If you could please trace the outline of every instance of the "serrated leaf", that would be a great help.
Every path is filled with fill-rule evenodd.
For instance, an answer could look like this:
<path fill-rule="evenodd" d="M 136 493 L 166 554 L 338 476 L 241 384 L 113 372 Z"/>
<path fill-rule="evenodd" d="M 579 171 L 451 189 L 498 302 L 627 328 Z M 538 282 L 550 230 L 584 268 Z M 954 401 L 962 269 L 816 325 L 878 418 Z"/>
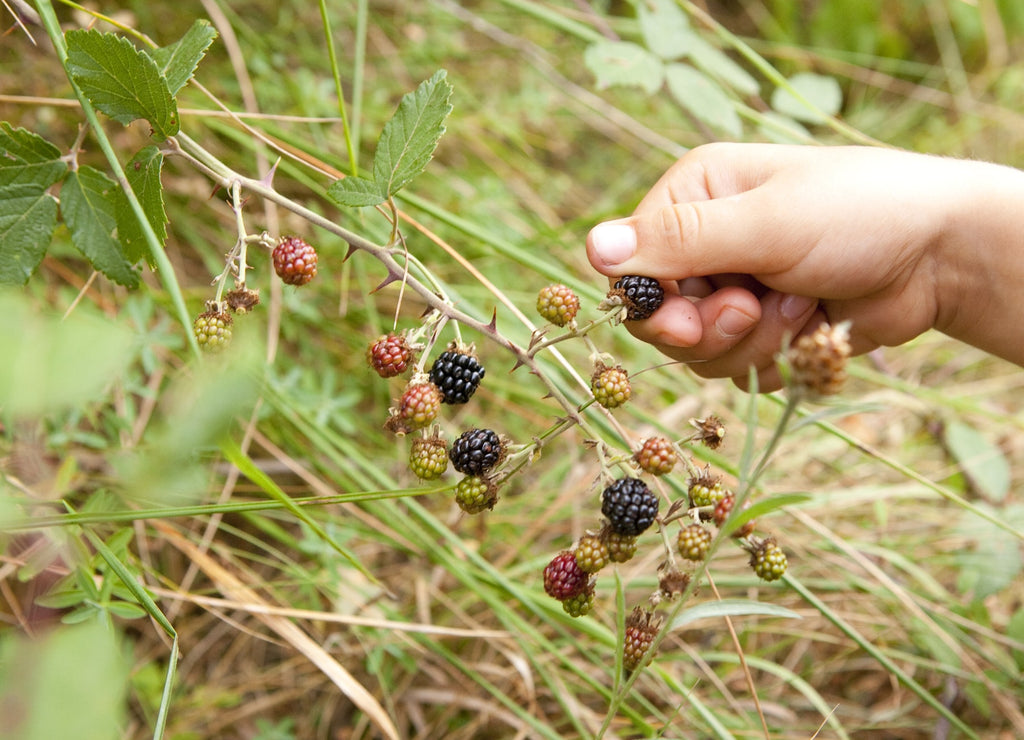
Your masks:
<path fill-rule="evenodd" d="M 442 68 L 419 85 L 415 91 L 404 95 L 396 112 L 385 125 L 377 144 L 373 165 L 373 175 L 378 189 L 385 199 L 392 196 L 422 172 L 431 158 L 441 137 L 445 131 L 445 121 L 452 109 L 450 101 L 452 87 L 446 78 L 448 73 Z"/>
<path fill-rule="evenodd" d="M 206 19 L 197 19 L 183 37 L 173 44 L 147 51 L 156 62 L 160 71 L 164 76 L 171 94 L 175 95 L 190 80 L 209 47 L 217 37 L 217 32 Z"/>
<path fill-rule="evenodd" d="M 741 616 L 770 616 L 799 619 L 801 618 L 799 614 L 787 608 L 777 605 L 753 601 L 737 599 L 726 599 L 719 601 L 711 601 L 698 604 L 683 611 L 674 619 L 668 629 L 675 630 L 701 619 Z"/>
<path fill-rule="evenodd" d="M 69 174 L 61 189 L 61 210 L 65 222 L 69 228 L 73 244 L 89 259 L 94 268 L 115 282 L 133 288 L 138 286 L 138 275 L 125 257 L 120 244 L 113 234 L 116 223 L 115 210 L 116 184 L 103 173 L 88 166 L 84 166 Z"/>
<path fill-rule="evenodd" d="M 165 244 L 167 219 L 164 208 L 161 175 L 163 156 L 156 146 L 148 146 L 139 151 L 125 167 L 126 176 L 161 246 Z M 115 206 L 115 216 L 118 232 L 118 239 L 128 262 L 134 264 L 144 257 L 151 258 L 143 231 L 123 191 L 118 190 Z"/>
<path fill-rule="evenodd" d="M 337 204 L 348 207 L 356 207 L 375 206 L 383 203 L 386 199 L 375 181 L 356 176 L 350 176 L 333 182 L 327 189 L 327 195 Z"/>
<path fill-rule="evenodd" d="M 780 87 L 773 92 L 771 99 L 771 107 L 778 112 L 804 122 L 815 124 L 824 121 L 827 117 L 836 115 L 842 106 L 842 92 L 836 78 L 810 73 L 798 73 L 787 81 L 797 95 L 787 89 Z M 808 102 L 802 101 L 797 94 Z"/>
<path fill-rule="evenodd" d="M 57 147 L 36 134 L 23 128 L 13 128 L 8 122 L 0 122 L 0 187 L 11 185 L 34 185 L 43 190 L 60 180 L 67 170 L 67 164 L 61 160 L 61 152 Z"/>
<path fill-rule="evenodd" d="M 694 40 L 688 58 L 696 67 L 708 74 L 717 78 L 741 95 L 757 95 L 760 91 L 760 85 L 756 79 L 724 52 L 699 37 Z"/>
<path fill-rule="evenodd" d="M 776 495 L 761 500 L 744 509 L 740 512 L 729 518 L 723 529 L 723 534 L 727 536 L 739 528 L 748 521 L 759 518 L 784 506 L 795 505 L 806 502 L 812 498 L 808 493 L 793 493 Z"/>
<path fill-rule="evenodd" d="M 24 285 L 39 266 L 50 243 L 57 221 L 57 201 L 36 184 L 20 184 L 0 188 L 0 283 Z"/>
<path fill-rule="evenodd" d="M 670 93 L 681 106 L 695 117 L 715 129 L 723 132 L 734 138 L 739 138 L 742 134 L 742 123 L 732 101 L 725 92 L 705 75 L 692 67 L 678 63 L 669 64 L 666 70 L 666 77 Z"/>
<path fill-rule="evenodd" d="M 162 140 L 177 133 L 179 129 L 177 106 L 166 80 L 152 57 L 136 48 L 125 38 L 109 33 L 103 33 L 93 30 L 74 30 L 65 34 L 68 48 L 68 66 L 74 80 L 95 107 L 118 122 L 126 125 L 137 119 L 145 119 L 150 123 L 155 137 Z"/>
<path fill-rule="evenodd" d="M 584 53 L 584 62 L 587 67 L 596 77 L 598 89 L 604 89 L 614 85 L 635 86 L 643 89 L 651 95 L 661 88 L 666 70 L 660 59 L 648 50 L 632 42 L 614 41 L 600 41 L 587 47 Z"/>
<path fill-rule="evenodd" d="M 689 53 L 693 42 L 699 39 L 692 29 L 687 16 L 673 0 L 645 0 L 637 5 L 637 13 L 642 35 L 647 48 L 662 59 L 669 61 L 684 57 Z"/>
<path fill-rule="evenodd" d="M 973 428 L 959 421 L 953 421 L 945 425 L 944 432 L 945 445 L 973 486 L 990 500 L 998 502 L 1004 500 L 1010 488 L 1011 478 L 1010 466 L 1000 448 L 990 443 L 983 435 Z"/>

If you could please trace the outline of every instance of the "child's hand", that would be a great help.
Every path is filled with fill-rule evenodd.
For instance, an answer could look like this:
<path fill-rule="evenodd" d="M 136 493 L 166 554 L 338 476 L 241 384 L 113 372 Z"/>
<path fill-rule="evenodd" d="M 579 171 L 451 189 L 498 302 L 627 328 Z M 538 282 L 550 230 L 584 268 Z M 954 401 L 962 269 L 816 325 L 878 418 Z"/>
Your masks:
<path fill-rule="evenodd" d="M 598 225 L 587 238 L 588 259 L 604 275 L 642 274 L 660 279 L 666 289 L 666 303 L 648 320 L 631 324 L 632 333 L 708 377 L 730 377 L 744 388 L 750 365 L 757 368 L 762 391 L 780 385 L 773 361 L 785 338 L 813 330 L 821 321 L 852 321 L 851 341 L 855 353 L 904 342 L 933 327 L 1019 362 L 1024 352 L 1019 341 L 1007 348 L 1007 338 L 977 326 L 985 307 L 963 308 L 964 288 L 978 279 L 977 270 L 994 267 L 1014 297 L 1024 284 L 1024 174 L 1010 168 L 890 150 L 855 147 L 793 147 L 755 144 L 714 144 L 695 149 L 673 166 L 648 193 L 631 217 Z M 1022 340 L 1021 311 L 1017 308 L 1013 340 Z M 1006 244 L 977 244 L 986 237 Z M 974 300 L 984 305 L 987 296 L 975 296 Z"/>

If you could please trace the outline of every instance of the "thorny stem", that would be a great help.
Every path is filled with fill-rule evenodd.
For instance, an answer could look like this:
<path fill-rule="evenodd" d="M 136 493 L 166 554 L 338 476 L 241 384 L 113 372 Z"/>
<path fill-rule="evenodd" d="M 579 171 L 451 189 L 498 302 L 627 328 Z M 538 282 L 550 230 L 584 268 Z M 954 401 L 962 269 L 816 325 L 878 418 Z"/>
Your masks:
<path fill-rule="evenodd" d="M 590 321 L 582 327 L 572 326 L 564 333 L 540 341 L 530 347 L 530 355 L 534 356 L 542 350 L 562 342 L 572 339 L 586 337 L 587 334 L 595 328 L 604 324 L 613 322 L 618 318 L 619 310 L 612 310 L 599 319 Z"/>

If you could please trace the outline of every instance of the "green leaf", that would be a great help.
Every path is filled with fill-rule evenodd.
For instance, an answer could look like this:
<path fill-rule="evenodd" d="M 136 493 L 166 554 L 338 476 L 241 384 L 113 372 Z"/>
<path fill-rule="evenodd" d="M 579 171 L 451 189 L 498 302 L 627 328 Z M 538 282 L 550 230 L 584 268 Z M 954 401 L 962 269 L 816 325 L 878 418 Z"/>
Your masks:
<path fill-rule="evenodd" d="M 452 109 L 450 98 L 453 89 L 446 78 L 447 72 L 442 69 L 418 86 L 416 90 L 403 96 L 397 111 L 385 125 L 377 144 L 373 165 L 373 176 L 379 191 L 385 198 L 389 198 L 422 172 L 431 158 L 441 137 L 445 131 L 445 121 Z"/>
<path fill-rule="evenodd" d="M 690 50 L 689 59 L 693 65 L 708 74 L 720 80 L 741 95 L 751 96 L 760 93 L 760 85 L 754 77 L 725 53 L 709 43 L 698 37 L 694 41 Z"/>
<path fill-rule="evenodd" d="M 164 156 L 156 146 L 148 146 L 139 151 L 125 167 L 126 176 L 161 246 L 165 243 L 167 235 L 165 226 L 167 219 L 164 208 L 161 173 Z M 119 190 L 115 204 L 115 216 L 118 232 L 118 237 L 127 260 L 134 264 L 144 257 L 150 258 L 148 247 L 140 224 L 123 191 Z"/>
<path fill-rule="evenodd" d="M 944 442 L 949 452 L 958 463 L 971 484 L 982 494 L 993 501 L 999 502 L 1004 500 L 1009 490 L 1011 482 L 1011 472 L 1009 463 L 1001 450 L 990 442 L 975 429 L 959 421 L 952 421 L 944 426 Z"/>
<path fill-rule="evenodd" d="M 799 614 L 787 608 L 772 604 L 739 599 L 726 599 L 719 601 L 711 601 L 698 604 L 681 612 L 672 622 L 668 629 L 675 630 L 694 622 L 703 619 L 742 616 L 769 616 L 798 619 L 802 618 Z"/>
<path fill-rule="evenodd" d="M 584 53 L 584 62 L 587 67 L 596 77 L 598 89 L 604 89 L 614 85 L 634 86 L 639 87 L 649 94 L 657 93 L 664 81 L 665 69 L 660 59 L 648 50 L 632 42 L 610 41 L 600 41 L 587 47 Z"/>
<path fill-rule="evenodd" d="M 115 120 L 125 125 L 137 119 L 147 119 L 159 141 L 178 133 L 179 125 L 176 104 L 168 85 L 152 57 L 134 47 L 126 38 L 93 30 L 74 30 L 66 34 L 68 50 L 68 66 L 74 80 L 95 107 Z"/>
<path fill-rule="evenodd" d="M 1015 583 L 1024 569 L 1024 565 L 1019 540 L 1012 534 L 988 521 L 980 519 L 971 512 L 965 511 L 956 529 L 956 533 L 974 542 L 974 547 L 957 549 L 954 559 L 960 570 L 956 584 L 961 593 L 970 594 L 977 600 L 983 599 Z M 1024 526 L 1024 505 L 1012 505 L 996 511 L 984 503 L 978 506 L 990 510 L 1006 522 L 1017 528 Z"/>
<path fill-rule="evenodd" d="M 123 736 L 126 721 L 126 697 L 131 666 L 116 632 L 100 620 L 93 620 L 80 626 L 59 628 L 28 638 L 13 630 L 7 630 L 0 644 L 0 706 L 5 707 L 2 723 L 3 737 L 9 740 L 49 740 L 55 738 L 74 738 L 78 740 L 109 740 Z"/>
<path fill-rule="evenodd" d="M 67 170 L 67 164 L 61 160 L 61 152 L 57 147 L 39 136 L 23 128 L 14 129 L 8 122 L 0 122 L 0 187 L 12 185 L 33 185 L 43 190 L 61 179 Z"/>
<path fill-rule="evenodd" d="M 173 44 L 148 51 L 156 62 L 160 71 L 166 79 L 169 90 L 173 96 L 190 80 L 207 50 L 218 34 L 208 20 L 197 19 L 183 37 Z"/>
<path fill-rule="evenodd" d="M 732 101 L 725 92 L 704 74 L 689 66 L 679 63 L 674 63 L 667 66 L 666 76 L 670 93 L 677 102 L 692 115 L 715 129 L 724 132 L 735 139 L 742 135 L 742 123 Z"/>
<path fill-rule="evenodd" d="M 809 500 L 813 497 L 805 492 L 775 495 L 757 502 L 730 517 L 723 528 L 723 535 L 728 535 L 735 531 L 748 521 L 762 517 L 766 514 L 785 506 L 801 504 Z"/>
<path fill-rule="evenodd" d="M 89 260 L 95 269 L 117 283 L 133 288 L 138 286 L 139 277 L 125 257 L 118 241 L 113 235 L 116 222 L 114 203 L 117 195 L 116 184 L 101 172 L 87 166 L 83 166 L 69 174 L 61 190 L 61 211 L 71 233 L 72 242 Z"/>
<path fill-rule="evenodd" d="M 835 78 L 811 73 L 800 73 L 787 80 L 793 91 L 782 87 L 776 88 L 771 97 L 771 106 L 778 112 L 808 123 L 822 123 L 827 117 L 836 115 L 840 110 L 842 103 L 842 91 Z"/>
<path fill-rule="evenodd" d="M 375 206 L 383 203 L 386 199 L 375 181 L 356 176 L 351 176 L 337 180 L 328 187 L 327 194 L 333 201 L 342 206 L 353 207 Z"/>
<path fill-rule="evenodd" d="M 120 325 L 82 305 L 63 321 L 60 314 L 46 311 L 27 300 L 22 291 L 0 291 L 0 354 L 5 360 L 0 366 L 0 408 L 15 415 L 37 416 L 52 411 L 74 408 L 101 398 L 112 381 L 119 377 L 133 360 L 132 335 Z"/>
<path fill-rule="evenodd" d="M 126 619 L 139 619 L 147 616 L 147 611 L 141 606 L 137 604 L 125 601 L 113 601 L 104 605 L 107 610 L 112 614 L 118 617 Z"/>
<path fill-rule="evenodd" d="M 673 0 L 646 0 L 637 5 L 637 13 L 642 35 L 647 48 L 662 59 L 669 61 L 681 58 L 690 53 L 691 45 L 699 39 L 692 29 L 687 16 Z"/>
<path fill-rule="evenodd" d="M 25 284 L 41 262 L 50 243 L 57 221 L 57 201 L 34 183 L 0 187 L 0 283 L 13 284 Z"/>

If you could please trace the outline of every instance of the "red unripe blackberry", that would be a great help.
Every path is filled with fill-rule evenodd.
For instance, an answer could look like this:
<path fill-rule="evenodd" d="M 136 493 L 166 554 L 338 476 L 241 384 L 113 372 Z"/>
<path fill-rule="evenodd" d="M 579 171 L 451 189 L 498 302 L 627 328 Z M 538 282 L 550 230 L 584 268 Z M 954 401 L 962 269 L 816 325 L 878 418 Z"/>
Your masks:
<path fill-rule="evenodd" d="M 198 316 L 194 321 L 193 327 L 197 343 L 201 349 L 210 352 L 218 352 L 222 350 L 231 342 L 233 318 L 227 313 L 214 311 L 206 311 Z"/>
<path fill-rule="evenodd" d="M 611 531 L 610 527 L 606 527 L 601 533 L 601 537 L 608 549 L 609 558 L 610 562 L 619 563 L 625 563 L 632 559 L 636 553 L 638 548 L 637 537 L 625 535 Z"/>
<path fill-rule="evenodd" d="M 788 567 L 788 561 L 786 555 L 773 538 L 767 538 L 758 544 L 751 554 L 750 564 L 755 573 L 761 579 L 769 582 L 777 580 L 784 575 Z"/>
<path fill-rule="evenodd" d="M 443 439 L 437 436 L 418 437 L 412 442 L 409 459 L 409 464 L 412 471 L 422 480 L 433 480 L 438 478 L 446 471 L 448 464 L 447 447 Z"/>
<path fill-rule="evenodd" d="M 637 536 L 647 529 L 653 522 L 659 510 L 659 499 L 652 493 L 644 482 L 638 478 L 626 477 L 617 480 L 604 489 L 602 496 L 602 512 L 608 520 L 612 531 L 627 536 Z"/>
<path fill-rule="evenodd" d="M 716 524 L 720 527 L 727 521 L 730 516 L 735 505 L 735 494 L 728 490 L 725 495 L 715 504 L 713 511 L 712 517 Z M 753 533 L 756 525 L 753 519 L 747 521 L 732 533 L 732 537 L 741 538 L 746 537 Z"/>
<path fill-rule="evenodd" d="M 575 318 L 580 306 L 579 298 L 570 288 L 562 284 L 553 284 L 544 287 L 539 292 L 536 306 L 539 315 L 552 324 L 563 327 Z"/>
<path fill-rule="evenodd" d="M 587 573 L 596 573 L 609 563 L 610 557 L 608 544 L 596 535 L 584 535 L 578 542 L 575 551 L 575 556 L 580 567 Z"/>
<path fill-rule="evenodd" d="M 454 349 L 449 349 L 436 358 L 429 372 L 430 379 L 440 390 L 443 396 L 443 402 L 447 404 L 465 404 L 475 392 L 485 374 L 485 369 L 472 354 Z"/>
<path fill-rule="evenodd" d="M 405 372 L 413 358 L 411 351 L 407 344 L 404 336 L 400 334 L 389 333 L 378 338 L 367 350 L 367 360 L 370 365 L 380 377 L 385 378 L 395 377 Z"/>
<path fill-rule="evenodd" d="M 584 616 L 591 611 L 595 598 L 595 590 L 592 580 L 585 589 L 576 595 L 563 600 L 562 603 L 563 610 L 572 617 L 577 618 Z"/>
<path fill-rule="evenodd" d="M 681 529 L 677 537 L 677 545 L 680 555 L 685 559 L 693 561 L 701 561 L 705 559 L 713 538 L 712 532 L 701 524 L 693 523 Z"/>
<path fill-rule="evenodd" d="M 661 624 L 661 619 L 656 617 L 651 613 L 636 607 L 627 619 L 625 625 L 623 655 L 623 667 L 628 672 L 633 672 L 643 664 Z"/>
<path fill-rule="evenodd" d="M 282 237 L 273 251 L 272 256 L 275 272 L 285 284 L 300 286 L 308 283 L 316 276 L 318 258 L 316 250 L 301 237 Z"/>
<path fill-rule="evenodd" d="M 591 389 L 594 397 L 601 406 L 610 409 L 616 408 L 626 403 L 631 397 L 632 390 L 627 371 L 619 366 L 609 368 L 599 362 L 591 379 Z"/>
<path fill-rule="evenodd" d="M 502 459 L 504 455 L 504 446 L 498 434 L 489 429 L 471 429 L 462 433 L 452 444 L 449 454 L 449 458 L 457 471 L 470 475 L 483 475 L 496 466 Z"/>
<path fill-rule="evenodd" d="M 676 464 L 678 457 L 670 441 L 663 437 L 652 437 L 645 440 L 634 457 L 641 469 L 645 472 L 658 476 L 670 473 Z"/>
<path fill-rule="evenodd" d="M 653 278 L 642 276 L 623 276 L 615 282 L 608 296 L 620 295 L 626 307 L 628 320 L 642 320 L 651 316 L 661 305 L 664 299 L 664 290 L 658 281 Z"/>
<path fill-rule="evenodd" d="M 545 592 L 550 596 L 561 601 L 571 598 L 581 593 L 587 588 L 590 577 L 578 564 L 575 555 L 572 551 L 566 550 L 557 554 L 544 569 L 543 575 Z"/>
<path fill-rule="evenodd" d="M 484 511 L 493 509 L 497 499 L 496 489 L 491 482 L 479 476 L 471 475 L 463 478 L 456 486 L 455 497 L 456 502 L 463 511 L 468 514 L 478 514 Z"/>
<path fill-rule="evenodd" d="M 385 425 L 387 429 L 398 434 L 403 434 L 426 427 L 436 419 L 439 414 L 442 396 L 440 391 L 433 383 L 419 379 L 414 379 L 406 388 L 395 409 Z"/>

